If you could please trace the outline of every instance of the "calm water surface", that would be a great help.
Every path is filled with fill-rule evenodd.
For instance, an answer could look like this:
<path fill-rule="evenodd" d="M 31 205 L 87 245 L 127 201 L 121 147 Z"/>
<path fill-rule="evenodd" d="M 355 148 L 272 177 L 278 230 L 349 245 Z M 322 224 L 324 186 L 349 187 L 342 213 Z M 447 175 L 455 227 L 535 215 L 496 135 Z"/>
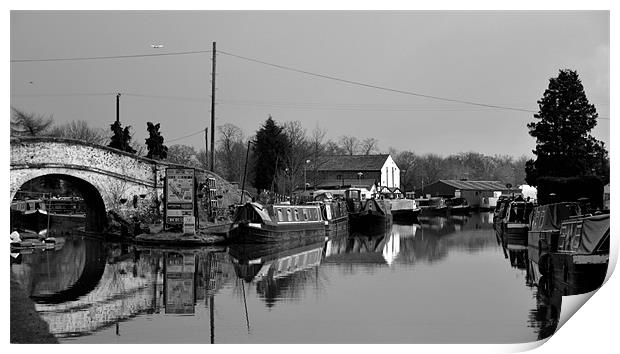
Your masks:
<path fill-rule="evenodd" d="M 555 329 L 562 297 L 539 294 L 537 288 L 528 284 L 523 251 L 504 250 L 495 237 L 490 213 L 453 217 L 422 217 L 414 224 L 396 224 L 384 235 L 355 234 L 306 245 L 212 247 L 189 249 L 156 248 L 104 242 L 69 234 L 56 249 L 22 254 L 11 265 L 11 276 L 20 282 L 36 303 L 36 309 L 62 343 L 506 343 L 531 342 L 551 335 Z"/>

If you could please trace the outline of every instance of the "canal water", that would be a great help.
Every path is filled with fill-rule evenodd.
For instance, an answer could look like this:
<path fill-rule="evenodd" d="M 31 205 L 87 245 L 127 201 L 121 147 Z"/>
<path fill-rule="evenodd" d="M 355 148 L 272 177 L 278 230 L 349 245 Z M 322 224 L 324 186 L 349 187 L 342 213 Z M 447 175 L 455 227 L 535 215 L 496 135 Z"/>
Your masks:
<path fill-rule="evenodd" d="M 394 224 L 389 233 L 378 235 L 352 234 L 314 243 L 271 246 L 238 246 L 171 249 L 102 242 L 70 231 L 54 249 L 40 250 L 11 258 L 11 277 L 19 282 L 35 302 L 35 308 L 61 343 L 518 343 L 535 341 L 551 335 L 557 326 L 562 297 L 540 292 L 528 282 L 524 252 L 504 249 L 494 234 L 491 212 L 464 216 L 420 217 L 416 223 Z"/>

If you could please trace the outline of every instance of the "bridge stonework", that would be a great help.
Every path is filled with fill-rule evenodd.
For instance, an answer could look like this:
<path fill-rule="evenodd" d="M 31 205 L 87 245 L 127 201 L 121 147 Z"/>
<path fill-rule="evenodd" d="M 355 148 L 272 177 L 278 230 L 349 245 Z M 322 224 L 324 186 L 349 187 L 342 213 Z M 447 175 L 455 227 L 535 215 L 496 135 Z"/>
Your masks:
<path fill-rule="evenodd" d="M 125 217 L 154 213 L 155 201 L 162 199 L 165 176 L 165 169 L 183 166 L 145 158 L 111 148 L 77 140 L 47 137 L 21 138 L 11 138 L 10 189 L 11 201 L 23 184 L 35 178 L 47 175 L 56 175 L 69 176 L 62 178 L 74 181 L 79 186 L 87 205 L 97 199 L 104 204 L 105 211 L 115 210 Z M 223 200 L 230 204 L 239 201 L 239 190 L 218 175 L 201 169 L 196 169 L 199 182 L 209 177 L 215 178 L 217 188 L 224 196 Z M 100 195 L 91 195 L 95 190 Z"/>

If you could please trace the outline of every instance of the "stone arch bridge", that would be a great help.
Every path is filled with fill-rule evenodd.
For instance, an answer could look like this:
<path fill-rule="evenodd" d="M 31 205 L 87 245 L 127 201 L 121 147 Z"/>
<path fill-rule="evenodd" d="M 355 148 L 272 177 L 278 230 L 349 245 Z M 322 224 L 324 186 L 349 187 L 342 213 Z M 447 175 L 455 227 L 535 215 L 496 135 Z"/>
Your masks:
<path fill-rule="evenodd" d="M 82 195 L 87 207 L 86 228 L 91 231 L 102 231 L 107 223 L 106 213 L 110 210 L 115 210 L 125 217 L 153 211 L 154 201 L 162 197 L 165 178 L 165 169 L 169 167 L 187 167 L 160 161 L 149 159 L 108 147 L 77 140 L 47 137 L 21 137 L 11 139 L 10 170 L 10 197 L 12 201 L 17 192 L 26 182 L 45 176 L 49 176 L 68 181 L 77 188 Z M 209 177 L 215 177 L 217 189 L 226 196 L 222 199 L 233 202 L 238 198 L 238 189 L 216 174 L 200 169 L 195 169 L 199 183 Z"/>

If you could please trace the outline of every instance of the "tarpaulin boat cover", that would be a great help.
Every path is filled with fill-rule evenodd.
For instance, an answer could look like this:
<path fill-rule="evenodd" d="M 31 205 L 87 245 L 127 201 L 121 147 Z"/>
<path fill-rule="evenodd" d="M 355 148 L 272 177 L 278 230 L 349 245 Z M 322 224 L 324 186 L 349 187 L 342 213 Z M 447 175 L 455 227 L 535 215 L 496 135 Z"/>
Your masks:
<path fill-rule="evenodd" d="M 605 237 L 609 235 L 610 225 L 610 214 L 604 214 L 602 215 L 597 215 L 589 217 L 583 219 L 582 228 L 582 235 L 580 245 L 576 252 L 582 254 L 590 254 L 599 248 Z"/>
<path fill-rule="evenodd" d="M 531 215 L 531 226 L 530 230 L 535 231 L 545 231 L 554 230 L 559 231 L 562 221 L 568 219 L 568 217 L 578 215 L 580 214 L 580 208 L 578 203 L 568 202 L 564 203 L 560 203 L 548 204 L 536 207 Z"/>

